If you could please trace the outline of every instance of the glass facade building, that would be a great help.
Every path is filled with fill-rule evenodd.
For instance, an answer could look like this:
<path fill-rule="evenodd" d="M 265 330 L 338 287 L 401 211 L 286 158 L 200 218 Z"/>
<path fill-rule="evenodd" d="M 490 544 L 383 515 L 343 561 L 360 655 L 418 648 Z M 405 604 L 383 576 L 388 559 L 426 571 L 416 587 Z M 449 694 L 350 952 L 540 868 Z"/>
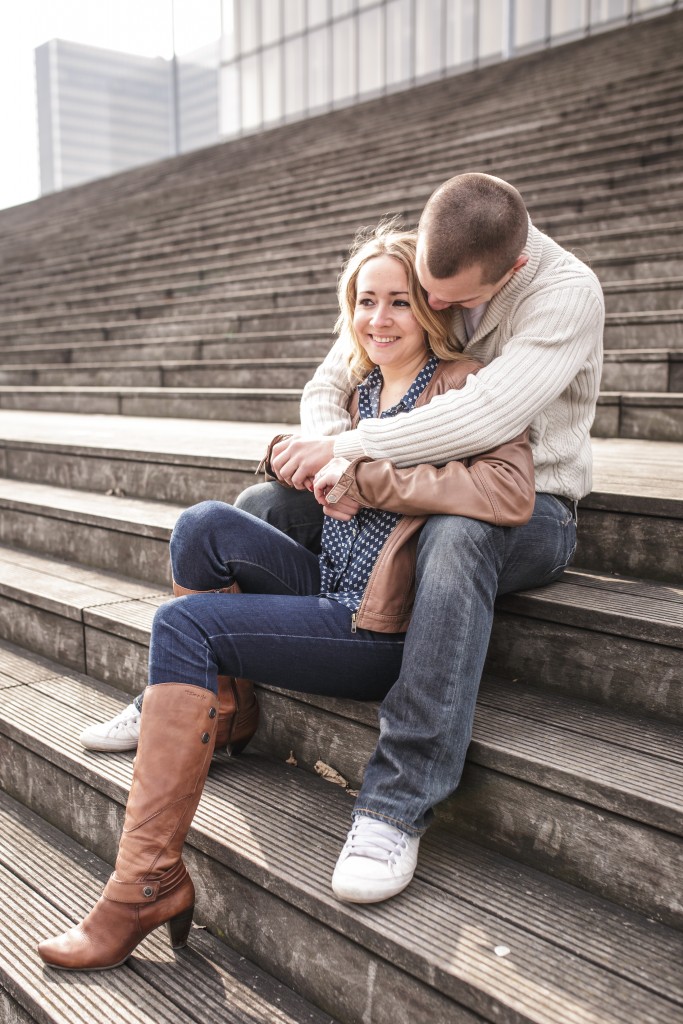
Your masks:
<path fill-rule="evenodd" d="M 53 39 L 36 50 L 38 109 L 42 193 L 53 191 L 178 153 L 340 108 L 411 86 L 579 38 L 675 9 L 683 0 L 343 0 L 205 0 L 221 12 L 219 41 L 172 61 L 139 57 Z"/>
<path fill-rule="evenodd" d="M 220 120 L 222 137 L 228 138 L 324 112 L 423 82 L 568 41 L 676 8 L 679 0 L 464 0 L 222 0 L 222 18 Z"/>
<path fill-rule="evenodd" d="M 55 39 L 44 44 L 35 50 L 41 195 L 167 157 L 173 154 L 219 141 L 218 87 L 218 44 L 174 62 L 158 58 L 147 58 Z"/>

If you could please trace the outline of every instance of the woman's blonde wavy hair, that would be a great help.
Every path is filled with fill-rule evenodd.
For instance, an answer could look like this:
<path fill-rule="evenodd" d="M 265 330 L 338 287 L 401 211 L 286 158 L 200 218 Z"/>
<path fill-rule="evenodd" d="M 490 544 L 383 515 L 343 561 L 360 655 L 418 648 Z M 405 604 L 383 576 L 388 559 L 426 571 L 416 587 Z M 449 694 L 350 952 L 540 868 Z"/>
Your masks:
<path fill-rule="evenodd" d="M 401 229 L 395 220 L 381 222 L 376 228 L 363 228 L 357 234 L 338 282 L 338 298 L 340 311 L 334 331 L 347 341 L 350 374 L 358 380 L 363 380 L 375 365 L 369 358 L 354 330 L 353 321 L 357 298 L 357 277 L 362 267 L 370 260 L 378 256 L 387 255 L 398 260 L 405 270 L 408 282 L 411 311 L 424 330 L 427 350 L 443 360 L 454 360 L 463 357 L 452 333 L 452 310 L 435 311 L 429 306 L 426 291 L 422 288 L 415 269 L 417 232 Z"/>

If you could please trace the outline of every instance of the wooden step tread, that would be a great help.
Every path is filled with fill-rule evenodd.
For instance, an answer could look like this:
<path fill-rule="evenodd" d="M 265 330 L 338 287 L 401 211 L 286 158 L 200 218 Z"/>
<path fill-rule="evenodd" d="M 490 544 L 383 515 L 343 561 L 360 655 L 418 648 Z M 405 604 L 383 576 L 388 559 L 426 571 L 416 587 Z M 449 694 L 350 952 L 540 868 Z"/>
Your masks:
<path fill-rule="evenodd" d="M 120 496 L 111 496 L 35 483 L 29 483 L 0 478 L 0 507 L 21 512 L 39 513 L 48 517 L 91 525 L 101 525 L 137 535 L 168 539 L 178 517 L 183 510 L 183 506 Z"/>
<path fill-rule="evenodd" d="M 176 1024 L 248 1024 L 334 1024 L 334 1020 L 201 929 L 192 928 L 188 949 L 174 954 L 162 930 L 148 937 L 124 967 L 96 974 L 97 984 L 87 984 L 91 976 L 84 972 L 57 975 L 44 967 L 35 950 L 37 942 L 75 924 L 98 897 L 111 868 L 24 807 L 0 793 L 0 898 L 4 924 L 0 945 L 0 979 L 4 987 L 28 1012 L 44 1014 L 36 1019 L 71 1024 L 75 1021 L 129 1024 Z"/>
<path fill-rule="evenodd" d="M 222 420 L 218 421 L 144 417 L 123 417 L 92 414 L 86 418 L 75 413 L 33 412 L 21 410 L 0 410 L 0 449 L 10 442 L 28 446 L 46 445 L 57 450 L 67 450 L 75 454 L 89 454 L 94 448 L 104 457 L 124 455 L 129 458 L 143 461 L 154 460 L 162 455 L 169 461 L 184 462 L 188 459 L 199 465 L 223 465 L 229 468 L 235 465 L 255 469 L 268 442 L 278 433 L 293 430 L 292 425 L 271 423 Z"/>
<path fill-rule="evenodd" d="M 159 586 L 154 587 L 104 571 L 52 559 L 22 550 L 0 547 L 0 593 L 13 599 L 28 603 L 71 619 L 80 620 L 84 609 L 98 606 L 148 599 L 161 591 Z"/>
<path fill-rule="evenodd" d="M 680 586 L 668 584 L 649 584 L 642 581 L 572 570 L 568 570 L 559 581 L 547 587 L 531 589 L 498 598 L 497 606 L 508 611 L 519 612 L 570 624 L 590 627 L 596 630 L 683 648 L 683 591 Z"/>
<path fill-rule="evenodd" d="M 659 1024 L 677 1020 L 683 1000 L 679 967 L 682 936 L 501 858 L 463 843 L 454 846 L 434 829 L 424 842 L 416 880 L 405 894 L 377 908 L 356 908 L 336 903 L 329 890 L 329 877 L 347 826 L 351 803 L 342 791 L 300 771 L 252 755 L 237 759 L 221 759 L 213 766 L 190 840 L 210 856 L 357 943 L 387 958 L 406 972 L 429 983 L 486 1019 L 518 1020 L 565 1024 L 599 1020 L 605 1024 L 630 1019 Z M 121 804 L 124 800 L 131 770 L 131 756 L 84 754 L 70 736 L 86 722 L 79 707 L 61 710 L 55 699 L 29 685 L 35 717 L 13 725 L 14 739 L 42 752 L 54 762 Z M 510 950 L 509 956 L 497 957 L 494 950 L 502 944 Z M 50 743 L 43 739 L 49 719 L 52 723 Z"/>

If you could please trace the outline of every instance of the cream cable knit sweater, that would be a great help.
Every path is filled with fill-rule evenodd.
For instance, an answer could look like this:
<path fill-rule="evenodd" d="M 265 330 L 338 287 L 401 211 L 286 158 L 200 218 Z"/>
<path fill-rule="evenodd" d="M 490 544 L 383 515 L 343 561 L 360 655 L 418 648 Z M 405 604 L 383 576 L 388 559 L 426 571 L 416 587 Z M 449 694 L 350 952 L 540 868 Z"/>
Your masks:
<path fill-rule="evenodd" d="M 382 420 L 366 420 L 352 432 L 346 406 L 352 387 L 347 370 L 343 338 L 337 342 L 304 390 L 300 416 L 304 435 L 338 435 L 334 454 L 351 459 L 365 455 L 373 459 L 388 459 L 400 467 L 425 463 L 438 464 L 481 453 L 513 438 L 530 425 L 536 475 L 536 489 L 578 500 L 590 491 L 592 462 L 589 431 L 594 418 L 601 374 L 604 303 L 600 284 L 590 268 L 530 224 L 525 253 L 529 261 L 493 299 L 472 338 L 468 342 L 461 310 L 455 311 L 455 333 L 462 351 L 485 364 L 484 369 L 469 378 L 463 389 L 437 397 L 425 407 Z"/>

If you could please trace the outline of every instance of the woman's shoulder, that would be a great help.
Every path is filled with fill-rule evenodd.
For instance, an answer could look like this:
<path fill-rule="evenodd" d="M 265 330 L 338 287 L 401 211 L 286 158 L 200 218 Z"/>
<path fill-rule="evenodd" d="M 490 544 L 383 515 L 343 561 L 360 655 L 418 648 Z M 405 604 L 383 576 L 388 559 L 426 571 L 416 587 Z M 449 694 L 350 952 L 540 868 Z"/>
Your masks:
<path fill-rule="evenodd" d="M 463 357 L 451 360 L 440 360 L 434 375 L 434 384 L 441 390 L 446 390 L 462 387 L 469 375 L 477 372 L 482 369 L 484 364 L 477 360 L 463 356 Z"/>

